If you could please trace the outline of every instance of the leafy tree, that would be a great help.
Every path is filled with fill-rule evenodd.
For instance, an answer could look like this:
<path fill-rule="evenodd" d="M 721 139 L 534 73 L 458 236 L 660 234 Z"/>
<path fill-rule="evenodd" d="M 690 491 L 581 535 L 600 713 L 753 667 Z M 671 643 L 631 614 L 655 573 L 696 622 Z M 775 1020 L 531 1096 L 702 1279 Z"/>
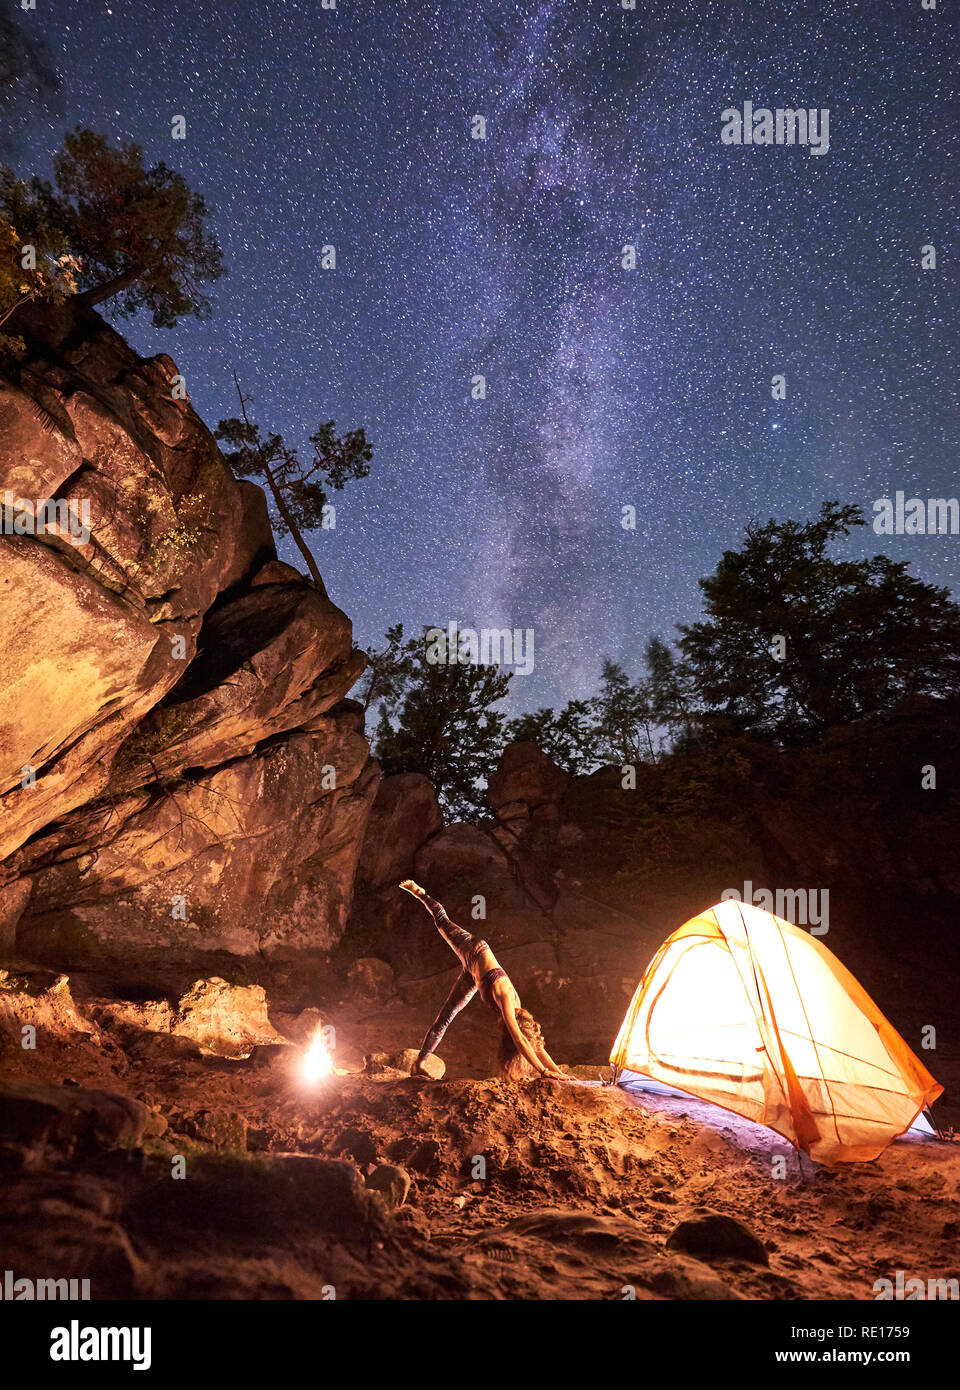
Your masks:
<path fill-rule="evenodd" d="M 824 502 L 817 520 L 804 524 L 791 521 L 748 525 L 743 549 L 725 552 L 714 574 L 699 582 L 705 598 L 705 619 L 680 628 L 685 671 L 705 711 L 721 714 L 733 727 L 786 742 L 811 740 L 829 729 L 889 709 L 912 694 L 946 695 L 960 691 L 960 611 L 946 589 L 927 584 L 908 574 L 908 564 L 880 556 L 859 560 L 836 560 L 827 553 L 830 544 L 865 523 L 860 507 Z"/>
<path fill-rule="evenodd" d="M 297 449 L 286 446 L 282 434 L 272 433 L 262 437 L 258 426 L 250 421 L 247 412 L 248 398 L 244 397 L 235 376 L 241 408 L 241 417 L 219 421 L 215 437 L 229 447 L 224 455 L 234 471 L 242 476 L 259 478 L 265 481 L 276 510 L 274 523 L 280 535 L 291 534 L 304 559 L 315 585 L 326 596 L 326 590 L 317 564 L 302 532 L 322 525 L 327 498 L 325 487 L 341 490 L 347 481 L 368 476 L 372 452 L 362 427 L 341 437 L 336 437 L 333 420 L 321 425 L 309 438 L 314 454 L 309 462 L 300 461 Z"/>
<path fill-rule="evenodd" d="M 685 738 L 692 736 L 696 721 L 694 692 L 691 688 L 689 671 L 662 639 L 654 634 L 649 640 L 644 653 L 648 672 L 647 693 L 651 713 L 657 725 Z"/>
<path fill-rule="evenodd" d="M 584 774 L 599 762 L 597 738 L 592 719 L 589 701 L 571 700 L 558 714 L 551 708 L 543 708 L 510 720 L 505 727 L 505 742 L 531 741 L 557 765 L 572 775 Z"/>
<path fill-rule="evenodd" d="M 658 755 L 655 718 L 648 684 L 644 681 L 631 682 L 625 671 L 618 663 L 605 659 L 602 665 L 601 690 L 590 702 L 598 749 L 603 760 L 623 765 L 656 760 Z"/>
<path fill-rule="evenodd" d="M 13 224 L 23 240 L 30 242 L 39 228 L 54 229 L 82 264 L 79 301 L 91 306 L 116 297 L 115 313 L 126 317 L 145 307 L 157 327 L 171 327 L 186 315 L 208 316 L 211 304 L 199 287 L 223 275 L 222 253 L 215 237 L 205 229 L 206 205 L 181 176 L 161 162 L 145 170 L 141 148 L 132 142 L 113 148 L 103 136 L 77 126 L 54 159 L 55 185 L 35 177 L 15 214 L 5 199 L 0 200 L 0 214 Z"/>
<path fill-rule="evenodd" d="M 677 666 L 665 644 L 654 638 L 646 653 L 651 676 L 632 681 L 621 665 L 610 660 L 603 660 L 600 691 L 588 700 L 573 700 L 558 714 L 548 707 L 515 718 L 505 727 L 507 740 L 530 740 L 572 775 L 583 774 L 609 762 L 619 765 L 656 761 L 664 750 L 667 724 L 683 722 L 679 707 L 685 696 Z"/>
<path fill-rule="evenodd" d="M 80 263 L 68 250 L 61 234 L 41 220 L 20 215 L 29 194 L 25 184 L 15 179 L 7 170 L 0 168 L 0 203 L 9 215 L 0 215 L 0 353 L 17 354 L 24 348 L 22 337 L 6 331 L 5 326 L 20 307 L 37 299 L 59 302 L 77 290 Z M 18 230 L 29 224 L 31 228 L 29 240 Z"/>
<path fill-rule="evenodd" d="M 387 659 L 378 663 L 383 654 L 371 653 L 374 673 L 370 679 L 379 681 L 379 719 L 375 739 L 375 752 L 386 774 L 417 771 L 429 777 L 443 806 L 455 816 L 476 815 L 484 809 L 484 792 L 479 785 L 494 765 L 503 742 L 504 716 L 493 708 L 507 693 L 512 675 L 493 665 L 430 661 L 431 644 L 425 635 L 433 630 L 425 627 L 421 636 L 403 641 L 403 629 L 399 624 L 388 633 Z"/>

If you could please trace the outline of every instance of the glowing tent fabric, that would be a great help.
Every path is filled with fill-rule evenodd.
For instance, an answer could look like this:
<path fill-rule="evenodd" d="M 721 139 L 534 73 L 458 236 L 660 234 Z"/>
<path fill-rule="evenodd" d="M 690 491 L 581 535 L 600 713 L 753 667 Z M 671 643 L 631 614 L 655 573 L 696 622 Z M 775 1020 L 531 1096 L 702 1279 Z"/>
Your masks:
<path fill-rule="evenodd" d="M 610 1056 L 616 1071 L 630 1070 L 712 1102 L 775 1130 L 820 1163 L 874 1159 L 943 1091 L 851 974 L 817 938 L 752 905 L 730 899 L 687 922 L 667 939 L 648 967 L 633 998 Z"/>

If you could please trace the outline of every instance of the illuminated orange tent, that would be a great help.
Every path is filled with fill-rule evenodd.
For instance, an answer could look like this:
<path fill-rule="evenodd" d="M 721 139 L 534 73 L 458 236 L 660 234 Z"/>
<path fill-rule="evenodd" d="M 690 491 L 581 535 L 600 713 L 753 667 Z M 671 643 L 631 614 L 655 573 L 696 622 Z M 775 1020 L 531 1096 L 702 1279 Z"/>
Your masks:
<path fill-rule="evenodd" d="M 667 938 L 643 975 L 610 1055 L 616 1074 L 632 1071 L 720 1106 L 773 1129 L 822 1164 L 873 1159 L 897 1136 L 905 1131 L 943 1091 L 851 974 L 816 937 L 752 905 L 729 899 L 690 920 Z"/>

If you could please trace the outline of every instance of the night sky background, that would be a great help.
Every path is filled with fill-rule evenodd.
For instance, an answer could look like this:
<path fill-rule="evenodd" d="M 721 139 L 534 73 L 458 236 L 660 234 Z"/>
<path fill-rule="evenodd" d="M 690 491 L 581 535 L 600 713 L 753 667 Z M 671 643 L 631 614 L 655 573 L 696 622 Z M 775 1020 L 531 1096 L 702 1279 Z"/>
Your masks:
<path fill-rule="evenodd" d="M 261 425 L 302 446 L 319 421 L 334 418 L 340 431 L 363 425 L 375 450 L 370 478 L 335 496 L 338 529 L 312 537 L 331 597 L 351 615 L 360 644 L 377 643 L 393 621 L 535 628 L 536 673 L 513 681 L 514 711 L 592 693 L 605 654 L 639 674 L 644 641 L 699 612 L 698 578 L 712 570 L 751 517 L 811 518 L 827 496 L 870 505 L 898 488 L 924 496 L 957 496 L 960 425 L 957 254 L 960 29 L 950 0 L 931 14 L 916 0 L 761 4 L 756 0 L 666 0 L 624 12 L 618 0 L 342 0 L 329 12 L 316 1 L 41 0 L 19 22 L 44 36 L 63 80 L 59 111 L 23 105 L 15 167 L 46 174 L 65 130 L 77 123 L 142 146 L 147 164 L 164 159 L 205 196 L 231 274 L 212 287 L 213 317 L 159 332 L 144 317 L 118 324 L 140 353 L 170 352 L 185 375 L 192 402 L 209 425 L 236 411 L 231 372 L 237 369 Z M 720 112 L 749 98 L 757 105 L 830 108 L 830 152 L 722 146 Z M 880 548 L 956 590 L 959 537 L 876 538 L 861 532 L 847 544 L 850 555 Z M 920 247 L 936 244 L 939 270 L 920 271 Z M 787 374 L 787 402 L 770 400 L 773 373 Z M 338 270 L 320 269 L 320 247 L 337 245 Z M 469 399 L 473 374 L 487 376 L 487 401 Z M 470 139 L 470 118 L 487 116 L 487 142 Z M 637 245 L 637 270 L 620 269 L 623 244 Z M 620 528 L 622 505 L 637 507 L 637 532 Z M 173 115 L 187 117 L 187 140 L 171 139 Z"/>

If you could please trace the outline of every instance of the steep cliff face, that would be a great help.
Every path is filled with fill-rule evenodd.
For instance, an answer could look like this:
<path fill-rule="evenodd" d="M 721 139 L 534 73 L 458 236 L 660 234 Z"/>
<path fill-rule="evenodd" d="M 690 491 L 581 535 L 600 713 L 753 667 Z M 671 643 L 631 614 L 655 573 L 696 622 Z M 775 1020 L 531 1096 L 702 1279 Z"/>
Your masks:
<path fill-rule="evenodd" d="M 343 932 L 365 822 L 378 780 L 356 705 L 343 699 L 364 668 L 347 616 L 276 558 L 263 492 L 234 478 L 189 402 L 173 398 L 176 365 L 166 355 L 144 360 L 96 316 L 59 313 L 30 324 L 27 356 L 0 372 L 0 499 L 6 503 L 0 549 L 0 885 L 0 931 L 6 951 L 64 966 L 133 961 L 142 975 L 172 964 L 188 971 L 224 956 L 299 954 L 328 948 Z M 21 504 L 54 497 L 62 506 L 41 535 Z"/>

